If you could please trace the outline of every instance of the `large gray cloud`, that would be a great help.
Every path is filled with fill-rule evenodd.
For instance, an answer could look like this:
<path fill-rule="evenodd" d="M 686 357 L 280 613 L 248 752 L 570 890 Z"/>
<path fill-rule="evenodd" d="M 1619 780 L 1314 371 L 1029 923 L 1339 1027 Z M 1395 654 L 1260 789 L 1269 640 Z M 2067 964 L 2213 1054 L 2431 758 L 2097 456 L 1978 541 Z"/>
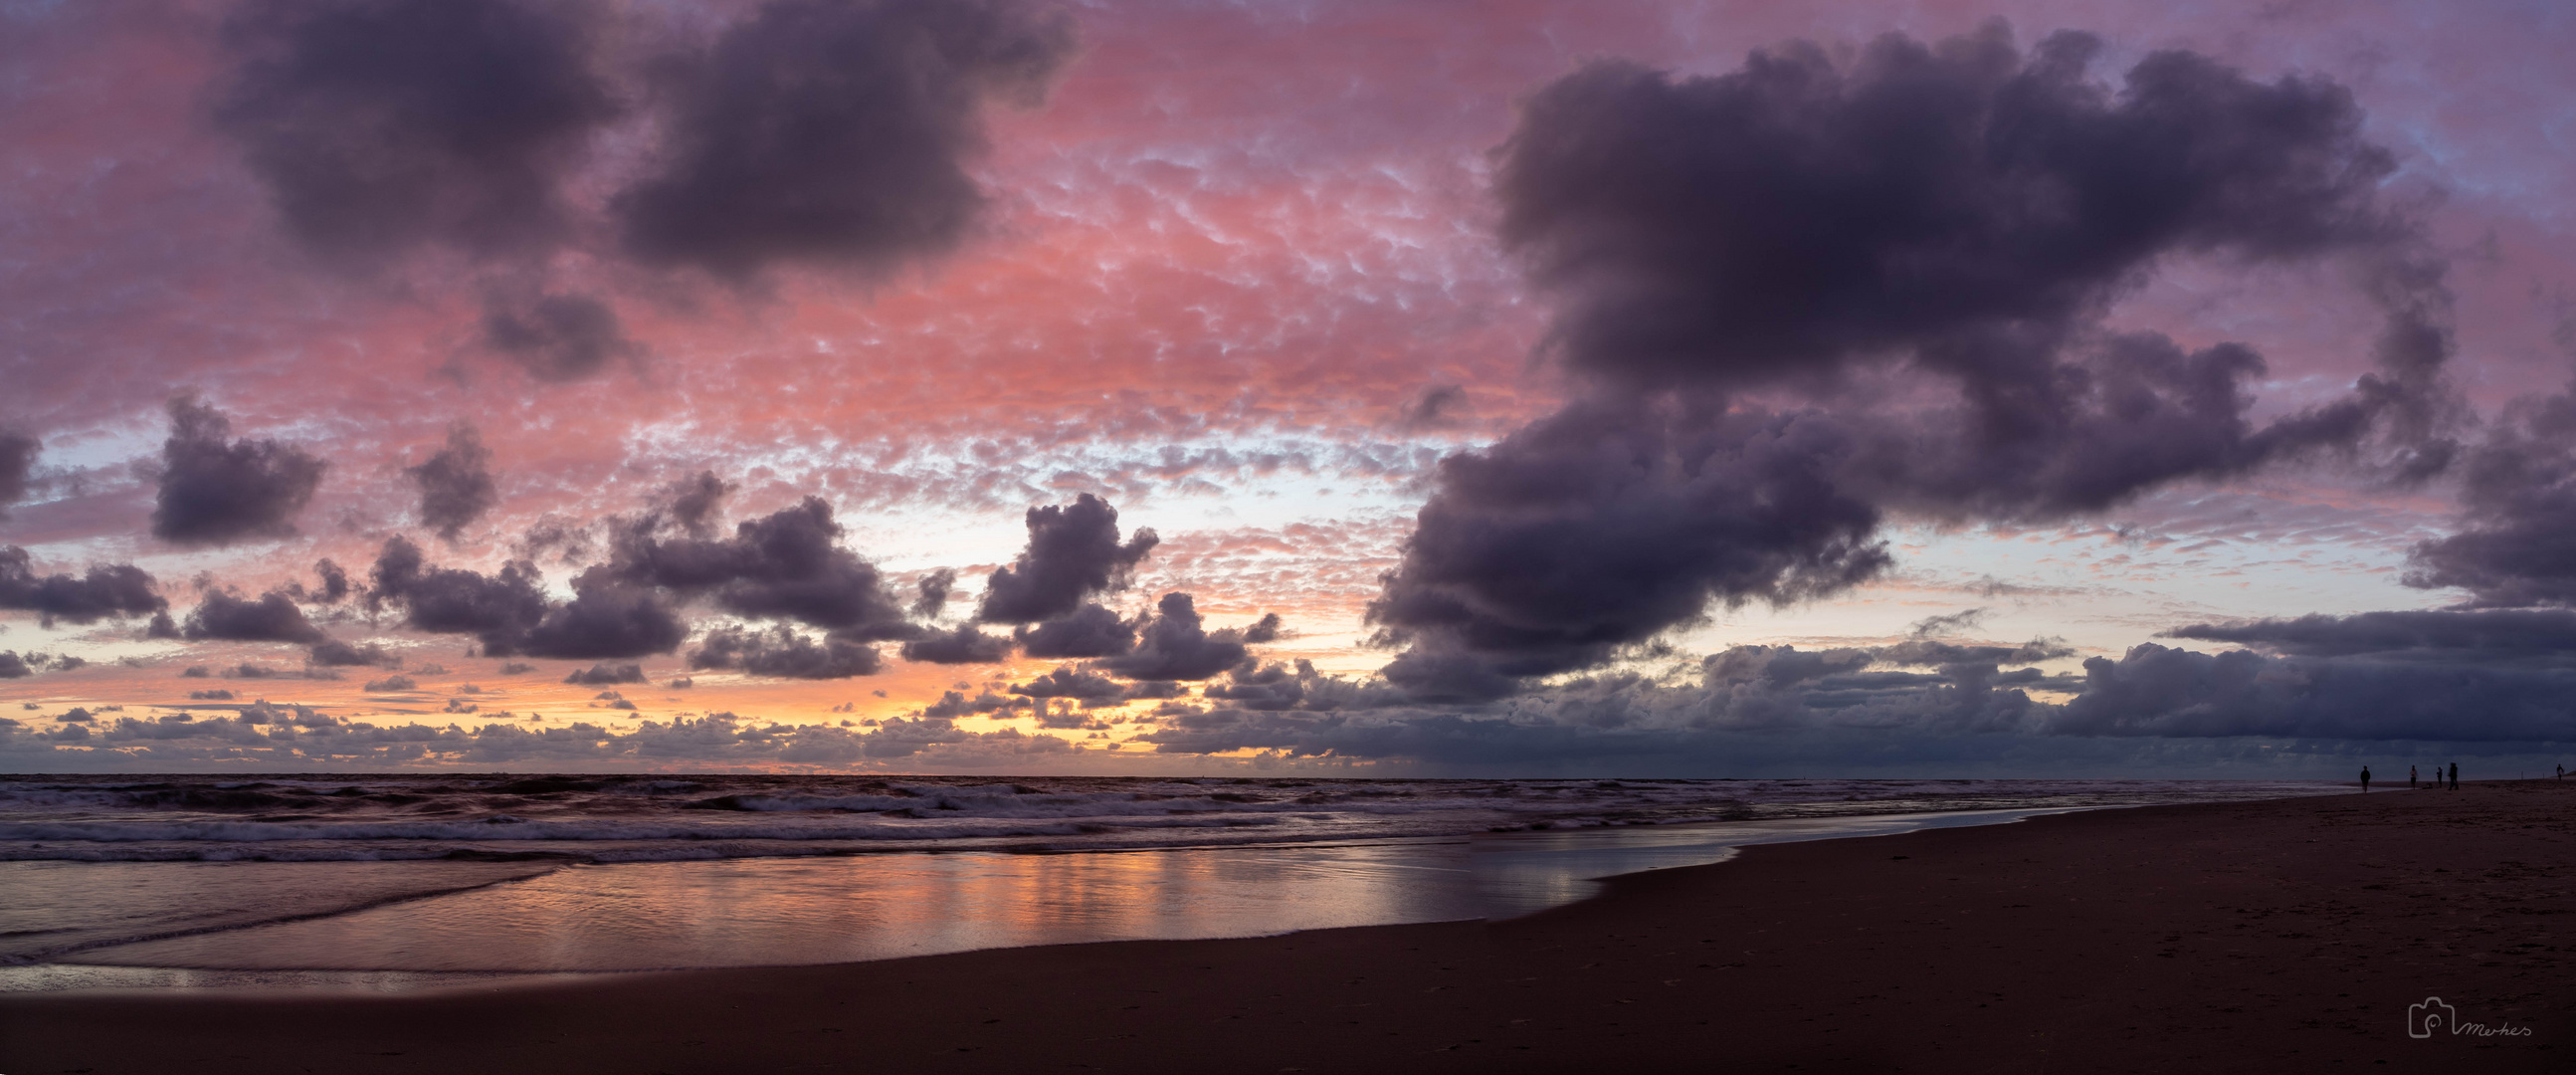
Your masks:
<path fill-rule="evenodd" d="M 1096 666 L 1130 679 L 1161 681 L 1205 679 L 1245 663 L 1249 655 L 1240 630 L 1206 631 L 1190 594 L 1169 592 L 1158 603 L 1156 615 L 1143 623 L 1136 646 L 1129 653 L 1100 659 Z"/>
<path fill-rule="evenodd" d="M 575 599 L 558 605 L 546 595 L 534 564 L 513 560 L 493 575 L 428 565 L 418 545 L 400 537 L 389 539 L 377 559 L 368 598 L 371 607 L 400 606 L 406 626 L 426 632 L 474 634 L 487 655 L 592 659 L 627 658 L 674 651 L 686 637 L 688 629 L 662 595 L 595 567 L 574 579 Z"/>
<path fill-rule="evenodd" d="M 155 581 L 148 572 L 129 564 L 90 566 L 81 577 L 62 573 L 41 576 L 34 571 L 31 553 L 20 546 L 0 546 L 0 609 L 36 612 L 47 627 L 58 621 L 87 625 L 108 618 L 119 618 L 165 612 L 168 602 L 155 592 Z"/>
<path fill-rule="evenodd" d="M 985 199 L 963 165 L 983 144 L 981 113 L 988 99 L 1034 103 L 1073 48 L 1073 23 L 1060 12 L 1017 0 L 774 0 L 729 29 L 702 54 L 673 63 L 661 90 L 670 101 L 658 171 L 614 198 L 628 251 L 647 262 L 694 266 L 724 277 L 744 278 L 776 262 L 795 261 L 882 269 L 907 258 L 947 250 L 963 238 Z"/>
<path fill-rule="evenodd" d="M 2476 741 L 2576 739 L 2576 611 L 2487 609 L 2376 612 L 2184 626 L 2165 633 L 2173 637 L 2240 644 L 2251 650 L 2205 653 L 2151 644 L 2136 646 L 2119 659 L 2087 659 L 2081 693 L 2042 727 L 2052 733 L 2178 736 L 2256 735 Z"/>
<path fill-rule="evenodd" d="M 1520 679 L 1598 664 L 1626 646 L 1698 617 L 1712 600 L 1791 602 L 1840 590 L 1880 572 L 1890 560 L 1874 536 L 1881 512 L 1838 489 L 1827 472 L 1834 457 L 1849 450 L 1848 432 L 1831 424 L 1782 417 L 1714 416 L 1690 424 L 1655 409 L 1602 401 L 1578 406 L 1519 431 L 1485 452 L 1456 455 L 1441 462 L 1439 490 L 1421 510 L 1401 566 L 1367 613 L 1389 640 L 1413 644 L 1384 674 L 1426 698 L 1474 699 L 1508 694 Z"/>
<path fill-rule="evenodd" d="M 1945 519 L 2047 520 L 2101 509 L 2169 481 L 2228 477 L 2288 457 L 2361 451 L 2402 480 L 2437 472 L 2453 452 L 2439 432 L 2453 401 L 2437 378 L 2450 346 L 2442 262 L 2377 195 L 2392 158 L 2361 137 L 2361 113 L 2341 87 L 2298 76 L 2261 83 L 2188 51 L 2153 52 L 2113 87 L 2092 77 L 2093 39 L 2060 33 L 2024 54 L 2001 28 L 1929 45 L 1889 35 L 1840 63 L 1807 44 L 1760 52 L 1729 74 L 1681 79 L 1616 61 L 1595 62 L 1535 93 L 1501 156 L 1502 239 L 1560 304 L 1550 345 L 1576 386 L 1575 401 L 1488 449 L 1446 459 L 1400 565 L 1369 612 L 1384 642 L 1408 647 L 1386 675 L 1425 698 L 1496 698 L 1537 677 L 1597 665 L 1723 604 L 1799 602 L 1868 581 L 1891 562 L 1874 536 L 1891 511 Z M 2162 260 L 2190 253 L 2248 262 L 2336 260 L 2387 314 L 2376 362 L 2347 397 L 2262 423 L 2250 417 L 2263 360 L 2242 344 L 2187 349 L 2159 335 L 2108 331 L 2106 312 Z"/>
<path fill-rule="evenodd" d="M 1113 611 L 1096 603 L 1086 603 L 1069 613 L 1032 625 L 1025 625 L 1014 629 L 1013 636 L 1029 657 L 1044 659 L 1074 659 L 1120 656 L 1133 649 L 1136 641 L 1136 627 Z"/>
<path fill-rule="evenodd" d="M 1140 529 L 1122 545 L 1115 507 L 1086 492 L 1071 505 L 1032 507 L 1026 514 L 1029 543 L 1013 564 L 996 570 L 990 577 L 975 619 L 988 623 L 1025 623 L 1072 615 L 1092 596 L 1124 589 L 1136 566 L 1160 541 L 1151 529 Z"/>
<path fill-rule="evenodd" d="M 2437 610 L 2372 612 L 2348 615 L 2315 614 L 2289 619 L 2267 619 L 2225 624 L 2193 624 L 2165 632 L 2169 637 L 2240 644 L 2289 655 L 2327 657 L 2367 654 L 2445 654 L 2451 659 L 2470 657 L 2493 660 L 2543 655 L 2576 655 L 2576 611 L 2554 610 Z"/>
<path fill-rule="evenodd" d="M 180 395 L 167 403 L 172 432 L 165 442 L 151 529 L 155 536 L 184 546 L 220 546 L 251 539 L 287 537 L 297 532 L 292 521 L 314 494 L 328 465 L 304 450 L 272 440 L 230 439 L 230 419 L 192 395 Z"/>
<path fill-rule="evenodd" d="M 2482 443 L 2464 456 L 2460 496 L 2466 525 L 2460 533 L 2420 543 L 2412 552 L 2406 584 L 2424 588 L 2457 587 L 2470 591 L 2474 604 L 2503 607 L 2576 604 L 2576 393 L 2516 400 Z"/>
<path fill-rule="evenodd" d="M 309 621 L 292 598 L 281 592 L 270 592 L 253 601 L 225 591 L 209 591 L 186 619 L 182 635 L 189 640 L 277 641 L 309 644 L 321 641 L 324 634 Z"/>
<path fill-rule="evenodd" d="M 2519 660 L 2500 660 L 2489 654 L 2413 648 L 2322 657 L 2273 656 L 2247 651 L 2204 653 L 2149 644 L 2134 647 L 2119 659 L 2089 658 L 2083 690 L 2044 729 L 2059 734 L 2205 737 L 2254 735 L 2392 740 L 2576 742 L 2576 653 L 2560 648 Z"/>
<path fill-rule="evenodd" d="M 746 617 L 788 619 L 831 630 L 837 638 L 855 642 L 906 640 L 923 636 L 924 629 L 908 620 L 907 612 L 876 565 L 838 543 L 845 532 L 823 500 L 809 496 L 796 505 L 761 518 L 740 522 L 732 538 L 660 537 L 644 527 L 622 533 L 607 572 L 632 585 L 660 587 L 688 597 L 706 596 L 724 610 Z"/>
<path fill-rule="evenodd" d="M 333 256 L 373 258 L 435 241 L 480 254 L 517 252 L 559 241 L 570 229 L 559 180 L 597 126 L 617 114 L 615 98 L 590 63 L 599 7 L 585 2 L 532 3 L 519 0 L 267 0 L 246 5 L 226 24 L 226 40 L 239 58 L 215 106 L 216 125 L 240 144 L 250 167 L 263 180 L 288 231 L 311 249 Z"/>
<path fill-rule="evenodd" d="M 2163 746 L 2081 747 L 2076 741 L 2261 741 L 2285 753 L 2361 750 L 2368 743 L 2429 743 L 2505 752 L 2576 742 L 2576 650 L 2567 613 L 2382 613 L 2183 628 L 2179 633 L 2249 642 L 2263 650 L 2206 653 L 2147 644 L 2118 658 L 2092 657 L 2081 675 L 2057 674 L 2032 664 L 2068 657 L 2068 648 L 2046 640 L 2016 645 L 1920 640 L 1885 646 L 1807 650 L 1786 646 L 1739 646 L 1702 658 L 1692 678 L 1615 674 L 1573 679 L 1476 705 L 1427 706 L 1387 683 L 1323 676 L 1310 665 L 1241 667 L 1205 689 L 1206 704 L 1166 706 L 1145 738 L 1160 752 L 1190 754 L 1259 750 L 1298 756 L 1405 758 L 1434 765 L 1541 763 L 1574 759 L 1722 758 L 1726 750 L 1778 751 L 1803 743 L 1830 743 L 1823 755 L 1846 767 L 1879 759 L 1919 767 L 1945 753 L 2108 756 L 2103 752 L 2174 753 Z M 2033 691 L 2073 696 L 2063 703 L 2041 701 Z"/>

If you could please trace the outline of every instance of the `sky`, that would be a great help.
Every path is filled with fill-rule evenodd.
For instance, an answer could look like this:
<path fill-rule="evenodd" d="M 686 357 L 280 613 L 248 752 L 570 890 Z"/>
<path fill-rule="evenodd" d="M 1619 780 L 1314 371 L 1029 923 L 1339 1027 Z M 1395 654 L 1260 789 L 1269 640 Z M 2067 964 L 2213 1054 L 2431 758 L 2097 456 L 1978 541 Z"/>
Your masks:
<path fill-rule="evenodd" d="M 2576 13 L 2546 3 L 1048 3 L 1037 0 L 256 0 L 180 3 L 7 1 L 0 23 L 0 768 L 8 771 L 681 770 L 1551 776 L 2336 776 L 2458 759 L 2502 776 L 2576 758 L 2576 149 Z"/>

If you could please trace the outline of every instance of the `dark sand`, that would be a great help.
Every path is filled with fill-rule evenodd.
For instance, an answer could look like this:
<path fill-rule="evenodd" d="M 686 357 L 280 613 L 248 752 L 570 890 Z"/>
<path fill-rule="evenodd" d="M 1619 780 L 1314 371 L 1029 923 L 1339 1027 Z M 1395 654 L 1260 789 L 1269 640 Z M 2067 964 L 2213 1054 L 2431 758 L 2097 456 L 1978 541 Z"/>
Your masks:
<path fill-rule="evenodd" d="M 597 982 L 399 997 L 51 994 L 0 997 L 0 1073 L 70 1072 L 1136 1072 L 1979 1071 L 2014 1072 L 2434 1070 L 2464 1072 L 2576 1071 L 2576 893 L 2576 785 L 2536 781 L 2298 800 L 2099 811 L 1997 826 L 1754 848 L 1732 863 L 1628 876 L 1597 900 L 1511 923 L 1374 927 L 1245 940 L 1121 943 L 994 951 L 865 964 L 624 976 Z M 2462 1021 L 2530 1031 L 2526 1036 L 2408 1038 L 2407 1007 L 2431 994 L 2455 1006 Z"/>

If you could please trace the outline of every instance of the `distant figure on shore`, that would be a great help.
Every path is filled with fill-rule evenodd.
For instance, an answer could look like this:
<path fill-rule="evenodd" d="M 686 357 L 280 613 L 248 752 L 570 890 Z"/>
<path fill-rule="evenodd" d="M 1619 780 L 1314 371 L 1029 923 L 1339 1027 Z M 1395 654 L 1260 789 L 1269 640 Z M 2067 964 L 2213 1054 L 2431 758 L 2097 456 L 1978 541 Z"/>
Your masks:
<path fill-rule="evenodd" d="M 2449 766 L 2449 790 L 2458 791 L 2459 783 L 2459 768 L 2456 762 L 2451 762 Z"/>
<path fill-rule="evenodd" d="M 2365 794 L 2368 792 L 2371 775 L 2369 768 L 2365 765 L 2362 769 L 2360 775 L 2360 781 L 2362 789 Z"/>
<path fill-rule="evenodd" d="M 2556 765 L 2556 775 L 2553 779 L 2563 780 L 2565 771 L 2563 764 Z"/>
<path fill-rule="evenodd" d="M 2409 784 L 2410 790 L 2417 789 L 2418 785 L 2418 771 L 2416 766 L 2410 764 L 2409 771 Z"/>

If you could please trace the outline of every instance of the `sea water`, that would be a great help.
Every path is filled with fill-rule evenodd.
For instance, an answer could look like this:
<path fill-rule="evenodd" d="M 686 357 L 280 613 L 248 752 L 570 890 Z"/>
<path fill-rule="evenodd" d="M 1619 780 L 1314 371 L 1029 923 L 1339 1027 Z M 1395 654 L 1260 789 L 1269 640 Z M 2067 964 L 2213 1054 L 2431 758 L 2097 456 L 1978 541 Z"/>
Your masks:
<path fill-rule="evenodd" d="M 839 962 L 1059 942 L 1261 935 L 1310 928 L 1519 916 L 1586 897 L 1606 875 L 1720 861 L 1749 843 L 1876 835 L 2074 809 L 2322 794 L 2343 789 L 2324 782 L 1935 780 L 1395 780 L 773 776 L 293 776 L 261 777 L 0 777 L 0 989 L 314 986 L 392 990 L 547 974 Z"/>

